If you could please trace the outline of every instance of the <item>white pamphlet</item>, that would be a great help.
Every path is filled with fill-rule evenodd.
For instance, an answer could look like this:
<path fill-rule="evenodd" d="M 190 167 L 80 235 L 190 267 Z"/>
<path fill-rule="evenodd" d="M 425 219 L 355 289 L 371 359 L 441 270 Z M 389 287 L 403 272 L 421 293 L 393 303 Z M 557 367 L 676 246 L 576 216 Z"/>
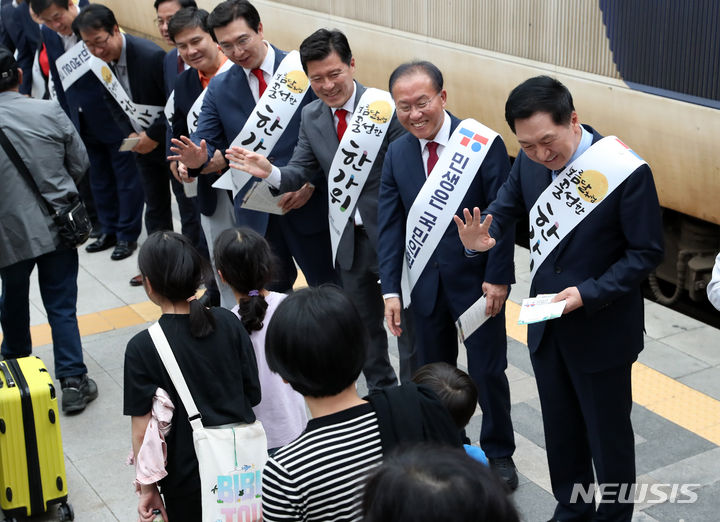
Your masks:
<path fill-rule="evenodd" d="M 247 192 L 244 197 L 241 207 L 246 209 L 281 215 L 285 213 L 282 208 L 278 206 L 278 202 L 282 198 L 282 194 L 274 197 L 270 191 L 270 186 L 264 182 L 255 182 Z"/>
<path fill-rule="evenodd" d="M 459 339 L 464 343 L 466 339 L 470 337 L 482 324 L 491 317 L 486 315 L 486 295 L 483 295 L 460 316 L 456 322 Z"/>
<path fill-rule="evenodd" d="M 556 294 L 541 294 L 533 298 L 523 299 L 521 308 L 518 320 L 518 324 L 522 325 L 535 323 L 557 318 L 561 316 L 566 304 L 566 300 L 555 302 L 551 302 Z"/>

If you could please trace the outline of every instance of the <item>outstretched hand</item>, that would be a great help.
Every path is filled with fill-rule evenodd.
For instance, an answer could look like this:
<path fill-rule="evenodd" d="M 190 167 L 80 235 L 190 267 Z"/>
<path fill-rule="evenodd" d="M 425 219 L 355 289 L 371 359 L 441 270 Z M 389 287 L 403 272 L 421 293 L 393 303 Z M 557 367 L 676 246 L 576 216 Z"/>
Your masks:
<path fill-rule="evenodd" d="M 272 171 L 272 165 L 269 160 L 260 154 L 251 151 L 237 146 L 233 146 L 226 150 L 225 156 L 229 163 L 231 168 L 243 171 L 256 177 L 264 179 L 268 177 Z"/>
<path fill-rule="evenodd" d="M 196 145 L 191 139 L 186 136 L 181 136 L 179 140 L 175 138 L 171 139 L 172 145 L 169 149 L 176 155 L 167 157 L 168 161 L 180 161 L 189 168 L 195 169 L 203 166 L 208 160 L 207 145 L 205 140 L 201 140 L 200 145 Z"/>
<path fill-rule="evenodd" d="M 474 207 L 472 215 L 466 207 L 463 211 L 465 220 L 456 215 L 453 218 L 457 226 L 460 238 L 465 248 L 471 250 L 482 252 L 489 250 L 495 246 L 496 240 L 489 235 L 489 229 L 492 222 L 492 216 L 488 214 L 483 222 L 479 207 Z"/>

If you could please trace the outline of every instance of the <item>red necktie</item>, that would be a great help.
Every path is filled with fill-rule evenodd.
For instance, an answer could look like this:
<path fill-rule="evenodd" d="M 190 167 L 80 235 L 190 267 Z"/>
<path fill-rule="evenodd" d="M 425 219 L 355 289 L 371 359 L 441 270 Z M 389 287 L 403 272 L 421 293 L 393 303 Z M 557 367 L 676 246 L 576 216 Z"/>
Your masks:
<path fill-rule="evenodd" d="M 347 127 L 346 114 L 347 116 L 348 111 L 344 109 L 337 109 L 334 114 L 338 117 L 337 132 L 338 140 L 341 141 L 345 131 L 346 131 Z"/>
<path fill-rule="evenodd" d="M 185 71 L 184 70 L 185 64 L 183 60 L 179 54 L 178 53 L 177 60 L 177 70 L 178 74 L 180 74 Z"/>
<path fill-rule="evenodd" d="M 267 85 L 265 81 L 263 73 L 261 69 L 257 68 L 251 70 L 251 73 L 257 77 L 259 84 L 259 97 L 261 97 L 266 89 Z"/>
<path fill-rule="evenodd" d="M 427 175 L 429 176 L 438 160 L 438 156 L 437 151 L 438 143 L 433 141 L 429 141 L 426 145 L 429 155 L 427 161 Z"/>

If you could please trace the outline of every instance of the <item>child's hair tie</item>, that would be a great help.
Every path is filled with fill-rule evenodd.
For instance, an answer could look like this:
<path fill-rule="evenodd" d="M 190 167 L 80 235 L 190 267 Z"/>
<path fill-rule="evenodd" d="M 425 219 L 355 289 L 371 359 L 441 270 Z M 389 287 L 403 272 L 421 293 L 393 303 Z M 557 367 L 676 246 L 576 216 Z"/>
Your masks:
<path fill-rule="evenodd" d="M 255 297 L 260 295 L 259 291 L 257 290 L 252 290 L 248 292 L 248 296 L 251 297 Z"/>

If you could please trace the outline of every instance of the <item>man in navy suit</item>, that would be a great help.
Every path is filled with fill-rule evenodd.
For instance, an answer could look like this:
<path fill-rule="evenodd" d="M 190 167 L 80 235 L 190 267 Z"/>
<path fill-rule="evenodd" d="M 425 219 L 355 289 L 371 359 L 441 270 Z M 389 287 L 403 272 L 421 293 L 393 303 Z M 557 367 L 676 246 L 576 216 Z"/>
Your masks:
<path fill-rule="evenodd" d="M 36 51 L 40 49 L 42 40 L 39 25 L 32 18 L 27 1 L 17 1 L 17 6 L 13 5 L 12 1 L 2 2 L 1 14 L 2 30 L 0 30 L 0 43 L 6 47 L 12 52 L 17 51 L 17 63 L 23 71 L 23 80 L 19 90 L 21 94 L 30 95 L 32 87 L 32 69 Z"/>
<path fill-rule="evenodd" d="M 180 57 L 168 30 L 170 20 L 180 9 L 190 7 L 197 7 L 195 0 L 155 0 L 154 5 L 157 16 L 156 22 L 161 36 L 167 45 L 173 47 L 167 53 L 165 57 L 163 66 L 166 96 L 169 96 L 174 89 L 175 81 L 180 74 L 189 67 Z"/>
<path fill-rule="evenodd" d="M 93 4 L 80 12 L 73 22 L 73 30 L 80 35 L 93 55 L 109 64 L 131 100 L 136 104 L 164 107 L 166 102 L 163 75 L 163 63 L 165 52 L 152 42 L 120 32 L 114 14 L 105 6 Z M 144 128 L 130 118 L 108 92 L 105 97 L 108 106 L 115 120 L 127 137 L 140 139 L 133 149 L 143 185 L 146 204 L 145 223 L 148 234 L 160 230 L 173 230 L 170 200 L 170 182 L 178 202 L 183 232 L 196 246 L 200 247 L 202 239 L 199 222 L 199 213 L 196 202 L 185 196 L 181 184 L 172 178 L 165 156 L 166 123 L 164 113 L 158 116 Z M 124 257 L 131 255 L 137 245 L 133 242 L 118 241 L 115 251 L 121 249 Z"/>
<path fill-rule="evenodd" d="M 553 300 L 566 302 L 561 318 L 529 325 L 528 343 L 542 409 L 546 446 L 553 492 L 558 503 L 552 520 L 588 521 L 593 520 L 631 521 L 634 504 L 619 499 L 631 497 L 635 476 L 634 437 L 631 422 L 631 367 L 643 347 L 644 318 L 641 282 L 663 259 L 663 236 L 659 204 L 650 168 L 644 163 L 636 168 L 557 244 L 538 265 L 531 283 L 530 295 L 557 294 Z M 514 227 L 515 221 L 533 211 L 542 193 L 562 171 L 603 137 L 591 127 L 580 124 L 569 90 L 556 80 L 543 75 L 523 82 L 510 93 L 505 110 L 506 119 L 522 148 L 496 200 L 485 211 L 488 217 L 482 222 L 479 208 L 464 211 L 465 219 L 455 218 L 465 248 L 481 251 L 491 248 L 497 238 Z M 594 486 L 593 467 L 603 496 L 596 510 L 594 500 L 577 494 Z M 559 222 L 556 229 L 562 230 L 565 223 Z"/>
<path fill-rule="evenodd" d="M 514 278 L 513 261 L 514 235 L 509 233 L 490 255 L 466 256 L 455 225 L 448 222 L 440 240 L 411 292 L 420 365 L 441 361 L 456 365 L 458 345 L 455 320 L 483 295 L 487 296 L 486 313 L 491 316 L 477 331 L 465 340 L 469 373 L 478 388 L 478 400 L 483 413 L 480 443 L 492 467 L 514 490 L 519 481 L 512 458 L 515 447 L 510 411 L 509 385 L 505 373 L 507 365 L 504 303 Z M 379 234 L 378 252 L 386 318 L 393 334 L 401 325 L 401 282 L 405 253 L 407 216 L 434 165 L 447 146 L 450 136 L 461 121 L 444 110 L 447 95 L 443 87 L 443 77 L 437 67 L 428 62 L 413 62 L 400 65 L 390 76 L 390 90 L 396 104 L 398 119 L 409 133 L 390 144 L 384 161 L 378 208 Z M 472 181 L 457 211 L 470 202 L 490 203 L 507 177 L 510 166 L 504 142 L 497 136 Z"/>
<path fill-rule="evenodd" d="M 211 80 L 203 104 L 196 131 L 191 137 L 173 141 L 177 155 L 170 158 L 181 162 L 190 169 L 190 175 L 197 176 L 214 157 L 216 151 L 223 152 L 240 132 L 254 109 L 260 94 L 287 53 L 276 48 L 263 39 L 263 27 L 257 10 L 248 2 L 237 0 L 228 0 L 215 7 L 208 19 L 208 25 L 213 37 L 225 54 L 234 64 L 229 70 Z M 312 187 L 309 183 L 285 196 L 281 203 L 287 214 L 280 216 L 241 208 L 242 196 L 253 182 L 249 182 L 235 200 L 235 216 L 237 225 L 250 227 L 266 237 L 277 259 L 276 276 L 271 286 L 276 291 L 290 291 L 297 275 L 292 257 L 296 259 L 310 286 L 336 281 L 336 274 L 332 265 L 327 216 L 327 197 L 322 187 Z M 282 166 L 289 160 L 298 137 L 301 107 L 300 106 L 268 157 Z M 302 107 L 314 98 L 308 93 L 304 98 Z"/>
<path fill-rule="evenodd" d="M 121 129 L 109 116 L 105 100 L 105 90 L 93 73 L 89 71 L 79 78 L 65 91 L 62 86 L 55 61 L 80 40 L 72 31 L 72 24 L 79 12 L 77 5 L 67 0 L 31 0 L 32 8 L 44 22 L 42 33 L 47 52 L 51 75 L 58 101 L 78 130 L 87 149 L 90 162 L 90 185 L 102 231 L 98 240 L 86 246 L 87 252 L 98 252 L 114 246 L 118 242 L 135 243 L 140 233 L 142 221 L 143 191 L 133 154 L 118 150 L 125 136 Z M 122 259 L 114 250 L 111 259 Z"/>

